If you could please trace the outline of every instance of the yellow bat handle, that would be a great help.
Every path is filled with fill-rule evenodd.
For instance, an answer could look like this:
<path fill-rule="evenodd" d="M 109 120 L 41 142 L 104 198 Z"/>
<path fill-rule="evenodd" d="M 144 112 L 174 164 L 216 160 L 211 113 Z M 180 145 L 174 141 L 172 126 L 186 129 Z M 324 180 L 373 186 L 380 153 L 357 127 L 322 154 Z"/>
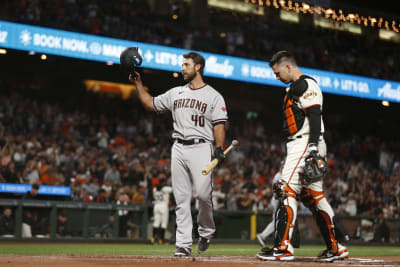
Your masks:
<path fill-rule="evenodd" d="M 205 175 L 207 175 L 210 171 L 216 167 L 219 161 L 217 160 L 219 159 L 214 159 L 202 170 L 202 174 Z"/>

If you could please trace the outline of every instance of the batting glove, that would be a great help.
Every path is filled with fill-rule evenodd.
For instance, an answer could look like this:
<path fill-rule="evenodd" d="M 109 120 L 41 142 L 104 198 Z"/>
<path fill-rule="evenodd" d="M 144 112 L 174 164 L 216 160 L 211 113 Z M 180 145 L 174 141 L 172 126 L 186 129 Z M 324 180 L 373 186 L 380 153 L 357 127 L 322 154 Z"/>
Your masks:
<path fill-rule="evenodd" d="M 218 164 L 220 164 L 224 161 L 226 156 L 225 155 L 223 152 L 223 151 L 222 147 L 217 147 L 214 152 L 213 159 L 218 159 Z"/>

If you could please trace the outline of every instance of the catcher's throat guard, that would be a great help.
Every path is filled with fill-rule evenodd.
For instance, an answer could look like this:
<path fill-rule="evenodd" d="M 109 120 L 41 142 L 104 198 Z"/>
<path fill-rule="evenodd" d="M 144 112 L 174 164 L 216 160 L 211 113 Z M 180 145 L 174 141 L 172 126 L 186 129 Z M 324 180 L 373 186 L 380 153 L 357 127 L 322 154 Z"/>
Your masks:
<path fill-rule="evenodd" d="M 120 61 L 122 68 L 128 71 L 128 72 L 132 72 L 135 71 L 136 67 L 140 66 L 142 63 L 142 57 L 139 52 L 139 48 L 137 47 L 127 47 L 120 55 Z"/>
<path fill-rule="evenodd" d="M 309 153 L 311 154 L 307 156 L 305 160 L 304 171 L 304 179 L 308 184 L 313 183 L 321 180 L 327 175 L 328 171 L 328 167 L 325 158 L 320 156 L 315 153 Z"/>

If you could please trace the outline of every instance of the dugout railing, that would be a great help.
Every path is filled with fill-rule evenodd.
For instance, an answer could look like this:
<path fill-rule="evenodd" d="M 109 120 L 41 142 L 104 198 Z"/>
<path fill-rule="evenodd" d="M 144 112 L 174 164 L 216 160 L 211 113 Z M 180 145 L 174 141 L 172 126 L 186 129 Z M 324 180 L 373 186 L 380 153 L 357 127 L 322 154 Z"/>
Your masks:
<path fill-rule="evenodd" d="M 149 242 L 152 234 L 152 206 L 147 204 L 137 205 L 121 205 L 114 203 L 101 203 L 66 201 L 57 201 L 9 199 L 0 199 L 0 212 L 7 206 L 12 210 L 13 231 L 12 235 L 0 235 L 0 240 L 28 241 L 32 240 L 59 241 L 72 241 Z M 254 242 L 256 233 L 260 233 L 271 220 L 271 213 L 265 212 L 219 210 L 214 212 L 214 216 L 217 229 L 215 236 L 215 241 L 230 242 Z M 400 219 L 363 216 L 349 216 L 337 215 L 347 230 L 351 238 L 351 242 L 363 244 L 370 243 L 377 243 L 400 244 Z M 322 243 L 318 228 L 311 214 L 299 214 L 298 222 L 302 243 Z M 174 209 L 171 207 L 169 223 L 166 236 L 170 242 L 174 243 L 175 221 Z M 192 212 L 194 217 L 198 215 L 195 208 Z M 272 236 L 268 241 L 272 244 Z M 26 231 L 30 226 L 30 233 Z M 29 219 L 29 214 L 34 217 Z M 195 224 L 193 229 L 197 229 Z"/>

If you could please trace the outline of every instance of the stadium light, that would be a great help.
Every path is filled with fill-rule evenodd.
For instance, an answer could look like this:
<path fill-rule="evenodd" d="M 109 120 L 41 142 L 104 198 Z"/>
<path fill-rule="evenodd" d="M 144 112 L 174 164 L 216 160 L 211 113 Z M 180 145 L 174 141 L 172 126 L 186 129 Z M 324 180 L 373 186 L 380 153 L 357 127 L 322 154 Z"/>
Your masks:
<path fill-rule="evenodd" d="M 331 8 L 324 8 L 320 6 L 315 5 L 315 6 L 305 3 L 300 4 L 291 0 L 258 0 L 258 6 L 265 6 L 288 11 L 293 11 L 297 13 L 301 12 L 305 14 L 317 14 L 329 19 L 340 22 L 344 21 L 345 22 L 347 21 L 353 24 L 361 24 L 366 27 L 375 27 L 398 33 L 400 32 L 400 23 L 393 19 L 384 19 L 381 17 L 378 19 L 370 16 L 366 17 L 357 13 L 351 13 L 345 14 L 342 9 L 335 10 Z M 250 0 L 244 0 L 245 4 L 250 4 Z M 256 0 L 251 0 L 251 4 L 256 4 Z"/>
<path fill-rule="evenodd" d="M 305 3 L 303 3 L 303 7 L 305 11 L 306 10 L 310 9 L 310 5 L 309 5 Z"/>
<path fill-rule="evenodd" d="M 7 54 L 7 50 L 5 49 L 0 49 L 0 54 L 4 54 L 3 55 Z"/>
<path fill-rule="evenodd" d="M 178 78 L 179 76 L 180 75 L 176 72 L 173 72 L 173 76 L 174 78 Z"/>
<path fill-rule="evenodd" d="M 28 55 L 35 55 L 37 53 L 34 51 L 30 51 L 29 50 Z"/>
<path fill-rule="evenodd" d="M 41 56 L 41 60 L 47 60 L 47 55 L 46 54 L 42 54 Z"/>
<path fill-rule="evenodd" d="M 382 105 L 386 107 L 389 107 L 390 106 L 390 102 L 385 100 L 383 102 L 382 100 Z"/>

